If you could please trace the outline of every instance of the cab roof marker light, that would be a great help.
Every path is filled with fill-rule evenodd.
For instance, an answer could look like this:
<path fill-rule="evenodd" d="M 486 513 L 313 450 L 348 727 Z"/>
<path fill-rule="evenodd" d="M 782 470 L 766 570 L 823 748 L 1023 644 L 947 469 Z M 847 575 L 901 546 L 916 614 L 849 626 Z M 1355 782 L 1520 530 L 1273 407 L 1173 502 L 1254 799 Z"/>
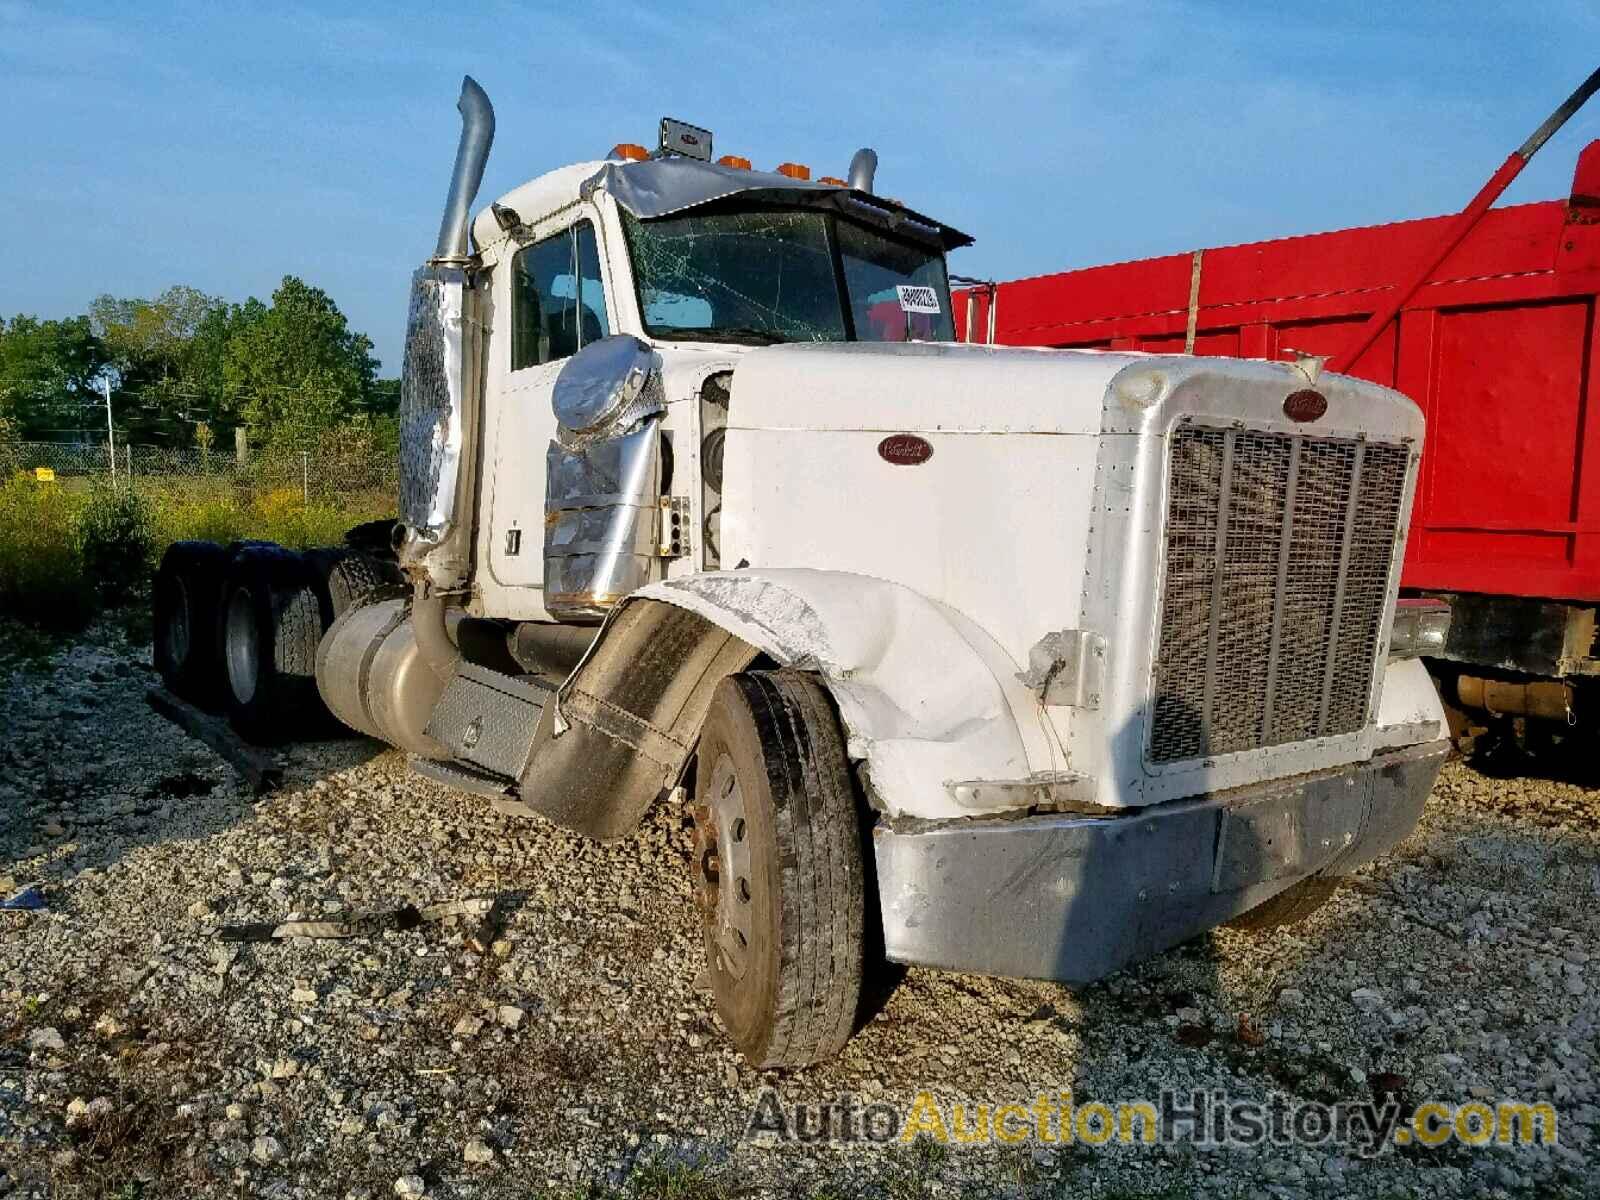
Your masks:
<path fill-rule="evenodd" d="M 777 166 L 776 173 L 796 180 L 809 181 L 810 177 L 810 169 L 807 165 L 791 162 L 784 162 Z"/>
<path fill-rule="evenodd" d="M 818 180 L 819 183 L 843 187 L 848 186 L 847 182 L 843 179 L 832 176 L 821 176 Z"/>
<path fill-rule="evenodd" d="M 729 168 L 743 170 L 753 170 L 751 160 L 742 156 L 728 154 L 717 159 L 717 164 Z"/>
<path fill-rule="evenodd" d="M 619 143 L 613 147 L 607 156 L 610 159 L 619 159 L 627 161 L 641 161 L 649 158 L 649 154 L 642 146 L 632 143 Z"/>

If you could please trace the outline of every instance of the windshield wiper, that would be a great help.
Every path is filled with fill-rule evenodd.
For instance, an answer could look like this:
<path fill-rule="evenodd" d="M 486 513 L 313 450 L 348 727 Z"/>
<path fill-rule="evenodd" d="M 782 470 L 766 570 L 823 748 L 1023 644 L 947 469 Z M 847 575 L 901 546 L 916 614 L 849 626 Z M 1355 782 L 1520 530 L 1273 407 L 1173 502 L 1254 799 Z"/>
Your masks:
<path fill-rule="evenodd" d="M 649 331 L 654 335 L 676 340 L 693 340 L 697 341 L 747 343 L 762 345 L 772 345 L 790 340 L 783 335 L 770 330 L 747 327 L 706 327 L 650 326 Z"/>

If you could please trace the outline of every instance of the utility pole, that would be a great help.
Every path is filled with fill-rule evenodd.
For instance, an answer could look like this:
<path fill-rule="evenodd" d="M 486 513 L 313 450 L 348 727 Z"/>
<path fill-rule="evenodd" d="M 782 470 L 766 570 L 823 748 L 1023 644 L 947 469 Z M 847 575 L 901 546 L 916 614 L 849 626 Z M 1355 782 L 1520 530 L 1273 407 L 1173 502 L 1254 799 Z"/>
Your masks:
<path fill-rule="evenodd" d="M 108 444 L 108 456 L 110 464 L 111 478 L 113 489 L 117 486 L 117 475 L 111 393 L 109 377 L 103 375 L 101 381 L 106 412 Z"/>

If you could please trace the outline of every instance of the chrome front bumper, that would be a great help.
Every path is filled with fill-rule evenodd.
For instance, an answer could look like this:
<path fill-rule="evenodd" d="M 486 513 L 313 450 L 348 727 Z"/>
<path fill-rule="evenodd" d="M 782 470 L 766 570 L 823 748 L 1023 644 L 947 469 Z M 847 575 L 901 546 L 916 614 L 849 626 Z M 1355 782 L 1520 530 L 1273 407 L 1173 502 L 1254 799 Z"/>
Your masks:
<path fill-rule="evenodd" d="M 1088 983 L 1138 959 L 1161 952 L 1254 907 L 1309 874 L 1345 874 L 1392 848 L 1414 828 L 1449 746 L 1438 741 L 1381 753 L 1367 763 L 1181 800 L 1116 817 L 1056 815 L 878 826 L 873 833 L 887 957 L 898 962 L 996 975 Z"/>

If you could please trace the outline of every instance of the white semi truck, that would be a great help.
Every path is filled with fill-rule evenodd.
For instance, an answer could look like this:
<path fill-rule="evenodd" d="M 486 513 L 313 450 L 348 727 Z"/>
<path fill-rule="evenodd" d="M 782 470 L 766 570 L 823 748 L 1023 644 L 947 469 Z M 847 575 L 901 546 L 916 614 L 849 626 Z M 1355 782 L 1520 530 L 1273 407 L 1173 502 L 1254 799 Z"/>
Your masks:
<path fill-rule="evenodd" d="M 1424 429 L 1418 408 L 1397 392 L 1296 364 L 975 346 L 954 342 L 945 254 L 968 237 L 874 191 L 875 155 L 859 151 L 846 178 L 813 181 L 794 163 L 768 174 L 712 152 L 709 132 L 666 120 L 656 152 L 629 146 L 526 182 L 468 221 L 494 128 L 487 96 L 468 78 L 460 100 L 463 130 L 437 250 L 413 279 L 403 377 L 399 519 L 353 531 L 345 548 L 300 554 L 261 544 L 175 546 L 157 575 L 157 661 L 173 689 L 222 706 L 251 737 L 291 737 L 318 710 L 403 750 L 421 774 L 598 838 L 625 838 L 653 803 L 688 805 L 695 824 L 694 876 L 717 1011 L 752 1064 L 794 1067 L 836 1054 L 857 1024 L 864 975 L 885 961 L 1084 983 L 1236 918 L 1262 925 L 1295 918 L 1412 829 L 1447 750 L 1441 709 L 1417 653 L 1440 615 L 1397 606 L 1397 583 Z"/>

